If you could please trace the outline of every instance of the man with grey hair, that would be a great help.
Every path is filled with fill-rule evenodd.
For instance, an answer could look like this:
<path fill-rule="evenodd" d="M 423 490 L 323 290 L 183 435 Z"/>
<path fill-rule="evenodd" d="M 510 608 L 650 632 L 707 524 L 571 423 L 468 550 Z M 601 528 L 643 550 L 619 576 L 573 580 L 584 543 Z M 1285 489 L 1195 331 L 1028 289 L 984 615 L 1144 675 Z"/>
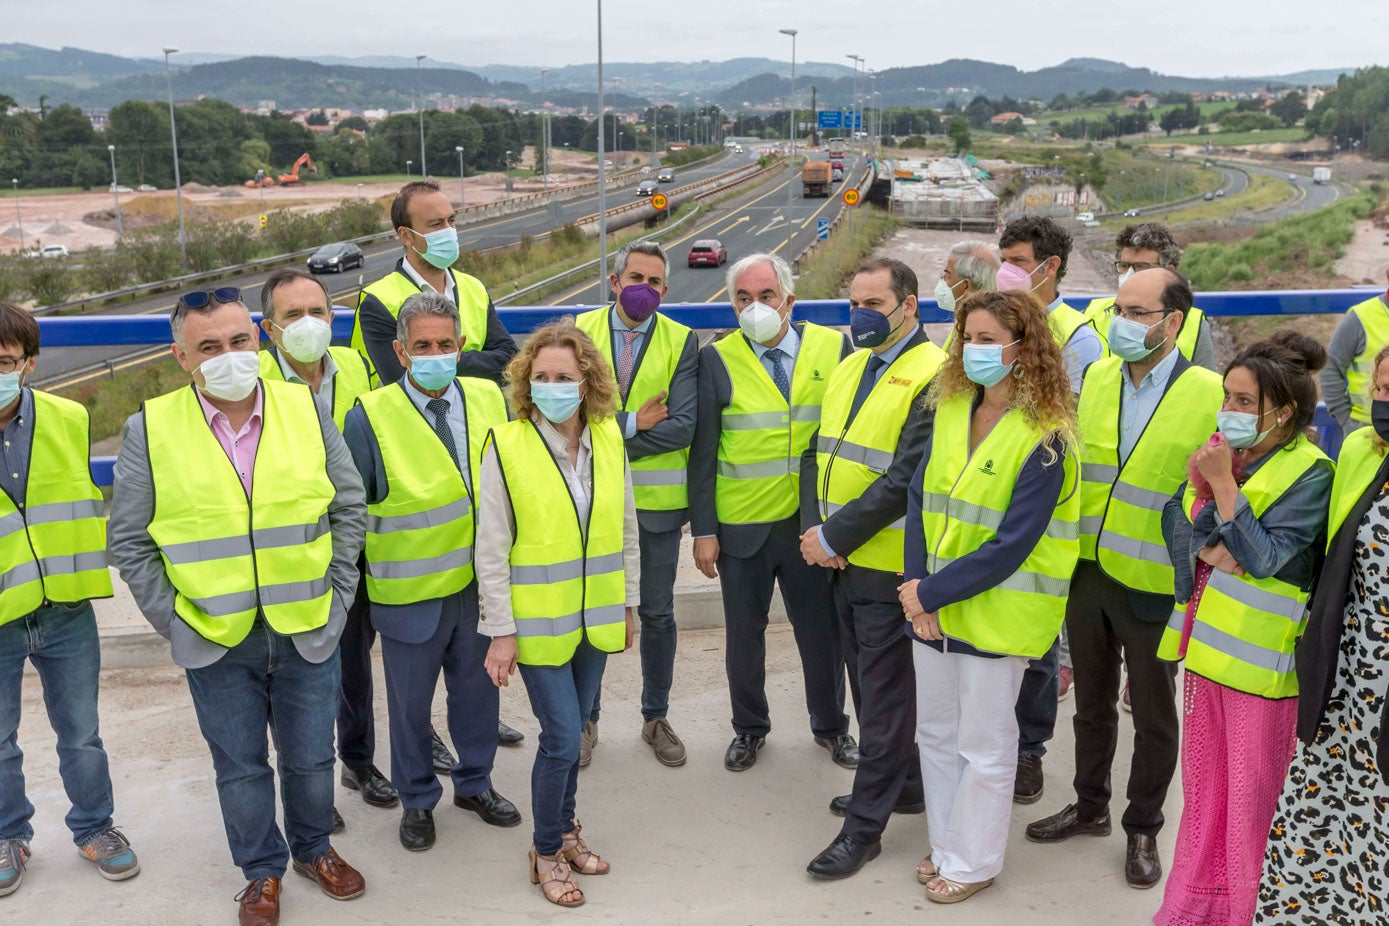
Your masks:
<path fill-rule="evenodd" d="M 511 827 L 522 821 L 516 807 L 493 788 L 491 777 L 497 744 L 498 693 L 483 669 L 489 639 L 478 634 L 479 609 L 473 562 L 475 490 L 482 446 L 490 429 L 508 420 L 504 400 L 495 382 L 457 375 L 462 339 L 459 312 L 451 300 L 439 293 L 421 292 L 407 298 L 400 307 L 393 349 L 404 376 L 362 397 L 347 416 L 344 436 L 366 490 L 365 581 L 372 625 L 381 638 L 389 716 L 392 781 L 404 809 L 399 830 L 401 845 L 412 851 L 428 850 L 435 842 L 433 810 L 444 792 L 433 770 L 430 719 L 432 701 L 441 671 L 446 686 L 447 724 L 458 758 L 450 773 L 455 806 L 474 812 L 492 826 Z"/>
<path fill-rule="evenodd" d="M 192 377 L 192 385 L 149 400 L 126 422 L 116 467 L 109 530 L 109 554 L 149 623 L 170 642 L 173 660 L 184 668 L 200 728 L 213 756 L 219 800 L 231 853 L 249 883 L 238 896 L 242 924 L 277 923 L 281 878 L 289 862 L 336 900 L 363 894 L 366 882 L 329 845 L 333 822 L 333 736 L 339 669 L 338 641 L 356 588 L 366 514 L 361 481 L 333 420 L 301 386 L 259 378 L 257 331 L 235 287 L 185 293 L 172 312 L 173 356 Z M 267 761 L 267 726 L 274 734 L 285 818 L 284 836 L 277 825 L 275 776 Z"/>
<path fill-rule="evenodd" d="M 677 640 L 674 612 L 674 589 L 682 528 L 688 512 L 687 466 L 696 419 L 698 339 L 691 329 L 656 311 L 669 287 L 669 260 L 658 243 L 638 239 L 619 249 L 610 283 L 617 297 L 611 306 L 581 314 L 574 320 L 591 338 L 614 372 L 617 385 L 617 417 L 631 465 L 641 550 L 640 647 L 642 670 L 642 737 L 661 764 L 673 767 L 685 764 L 687 751 L 667 719 Z M 582 732 L 579 766 L 587 766 L 598 739 L 601 691 Z"/>
<path fill-rule="evenodd" d="M 994 249 L 986 242 L 979 240 L 964 240 L 952 246 L 948 253 L 945 267 L 934 291 L 934 296 L 940 309 L 953 314 L 957 303 L 972 293 L 980 291 L 994 291 L 996 287 L 996 275 L 1000 262 Z"/>
<path fill-rule="evenodd" d="M 812 736 L 840 766 L 853 769 L 858 763 L 858 745 L 849 731 L 845 707 L 844 665 L 831 584 L 831 569 L 808 564 L 800 554 L 802 492 L 815 493 L 814 482 L 802 485 L 800 459 L 819 425 L 821 400 L 831 373 L 852 350 L 846 335 L 833 329 L 791 319 L 795 299 L 791 269 L 780 256 L 757 254 L 739 260 L 728 271 L 728 290 L 741 329 L 703 348 L 699 365 L 699 410 L 690 461 L 691 521 L 696 565 L 708 578 L 720 578 L 726 629 L 726 666 L 735 735 L 725 755 L 725 768 L 737 772 L 752 768 L 772 726 L 765 691 L 765 633 L 773 589 L 778 583 L 799 651 Z"/>

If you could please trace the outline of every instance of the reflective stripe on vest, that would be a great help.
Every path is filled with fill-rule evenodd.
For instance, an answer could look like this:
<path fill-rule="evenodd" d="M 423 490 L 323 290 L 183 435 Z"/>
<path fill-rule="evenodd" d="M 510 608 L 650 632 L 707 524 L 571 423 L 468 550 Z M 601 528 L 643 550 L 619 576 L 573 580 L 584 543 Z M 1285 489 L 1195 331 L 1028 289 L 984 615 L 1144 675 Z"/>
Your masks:
<path fill-rule="evenodd" d="M 358 397 L 370 391 L 372 387 L 368 364 L 364 356 L 351 348 L 331 345 L 328 349 L 338 370 L 332 381 L 333 397 L 332 417 L 339 431 L 343 430 L 346 414 L 356 404 Z M 285 382 L 283 368 L 275 353 L 269 350 L 262 350 L 259 357 L 261 379 Z"/>
<path fill-rule="evenodd" d="M 1079 403 L 1079 427 L 1084 440 L 1081 455 L 1081 558 L 1097 560 L 1103 571 L 1120 584 L 1137 591 L 1171 596 L 1175 579 L 1161 528 L 1161 510 L 1185 479 L 1187 458 L 1215 431 L 1215 416 L 1223 399 L 1222 379 L 1215 373 L 1192 365 L 1176 373 L 1126 461 L 1119 463 L 1119 428 L 1125 363 L 1113 356 L 1092 365 L 1085 376 Z"/>
<path fill-rule="evenodd" d="M 1351 419 L 1364 424 L 1370 424 L 1370 392 L 1375 355 L 1389 343 L 1389 308 L 1383 295 L 1378 295 L 1354 306 L 1349 310 L 1358 316 L 1364 329 L 1365 347 L 1361 354 L 1353 359 L 1346 373 L 1348 394 L 1351 404 Z"/>
<path fill-rule="evenodd" d="M 1294 648 L 1304 629 L 1308 591 L 1274 577 L 1259 579 L 1212 570 L 1197 607 L 1185 656 L 1187 669 L 1220 684 L 1268 699 L 1296 696 L 1298 688 L 1294 665 Z M 1256 518 L 1261 518 L 1307 471 L 1330 460 L 1316 447 L 1301 436 L 1288 446 L 1272 452 L 1240 489 Z M 1180 642 L 1185 622 L 1186 606 L 1176 608 L 1163 633 L 1158 650 L 1158 657 L 1174 662 L 1181 658 Z M 1183 498 L 1183 510 L 1189 518 L 1196 501 L 1195 489 L 1188 486 Z"/>
<path fill-rule="evenodd" d="M 24 500 L 17 500 L 0 491 L 0 625 L 24 617 L 48 601 L 68 603 L 113 596 L 107 564 L 104 503 L 99 489 L 92 482 L 89 467 L 89 416 L 86 408 L 76 402 L 30 389 L 33 405 L 31 447 Z"/>
<path fill-rule="evenodd" d="M 815 324 L 798 325 L 799 346 L 791 374 L 790 401 L 784 398 L 746 337 L 736 331 L 715 342 L 714 354 L 725 366 L 731 385 L 730 403 L 721 412 L 715 492 L 718 521 L 724 524 L 768 523 L 782 520 L 798 512 L 800 499 L 799 478 L 801 457 L 820 424 L 821 403 L 832 372 L 839 363 L 845 341 L 841 333 Z"/>
<path fill-rule="evenodd" d="M 479 280 L 463 272 L 450 268 L 454 281 L 463 339 L 463 350 L 481 350 L 486 340 L 490 300 L 485 287 Z M 364 288 L 361 292 L 350 344 L 370 364 L 361 323 L 361 304 L 369 294 L 378 299 L 393 318 L 397 317 L 405 299 L 422 291 L 411 278 L 399 268 Z"/>
<path fill-rule="evenodd" d="M 970 449 L 972 394 L 963 392 L 942 402 L 937 410 L 923 482 L 922 528 L 925 540 L 928 573 L 936 573 L 992 541 L 1012 500 L 1018 474 L 1048 434 L 1017 409 L 1008 411 L 971 453 Z M 1061 463 L 1066 473 L 1049 526 L 1019 568 L 999 584 L 967 600 L 939 608 L 941 631 L 988 652 L 1034 657 L 1042 656 L 1056 639 L 1063 621 L 1069 587 L 1078 557 L 1078 459 L 1069 447 Z"/>
<path fill-rule="evenodd" d="M 1184 316 L 1182 327 L 1177 335 L 1176 346 L 1181 353 L 1188 361 L 1193 359 L 1201 328 L 1206 322 L 1206 314 L 1198 307 L 1193 306 Z M 1085 316 L 1107 342 L 1108 333 L 1111 320 L 1109 310 L 1115 303 L 1115 297 L 1093 299 L 1085 310 Z"/>
<path fill-rule="evenodd" d="M 192 385 L 144 402 L 144 416 L 156 511 L 147 530 L 160 549 L 169 580 L 176 590 L 175 611 L 194 630 L 211 641 L 230 648 L 240 643 L 251 630 L 258 608 L 275 631 L 286 635 L 318 629 L 328 622 L 332 596 L 328 573 L 333 551 L 327 511 L 337 492 L 326 473 L 326 452 L 314 397 L 301 386 L 262 380 L 262 430 L 253 467 L 252 490 L 249 500 L 233 465 L 210 428 Z"/>
<path fill-rule="evenodd" d="M 1327 534 L 1328 550 L 1352 510 L 1375 480 L 1386 459 L 1379 447 L 1374 428 L 1356 429 L 1345 437 L 1338 456 L 1330 501 Z M 1357 530 L 1359 525 L 1350 525 L 1350 529 Z"/>
<path fill-rule="evenodd" d="M 647 402 L 662 392 L 668 393 L 691 329 L 658 313 L 654 315 L 637 362 L 626 400 L 617 394 L 618 410 L 634 414 Z M 687 477 L 689 450 L 688 446 L 678 450 L 645 456 L 629 462 L 636 507 L 641 510 L 680 510 L 688 507 Z M 574 324 L 589 335 L 616 376 L 610 306 L 580 314 Z"/>
<path fill-rule="evenodd" d="M 401 605 L 445 597 L 465 589 L 474 579 L 473 555 L 475 511 L 472 500 L 487 432 L 508 420 L 502 394 L 494 382 L 462 376 L 456 382 L 463 395 L 467 439 L 466 480 L 433 429 L 433 422 L 415 405 L 402 383 L 391 384 L 361 397 L 361 404 L 380 449 L 387 487 L 386 496 L 368 505 L 365 547 L 367 593 L 374 604 Z M 451 390 L 443 396 L 451 402 L 458 400 L 458 393 Z"/>
<path fill-rule="evenodd" d="M 899 354 L 881 373 L 852 422 L 848 420 L 852 403 L 872 352 L 860 349 L 840 363 L 832 374 L 823 399 L 821 428 L 817 446 L 817 495 L 822 518 L 827 518 L 858 498 L 889 467 L 911 408 L 944 360 L 946 355 L 931 342 L 925 341 Z M 900 574 L 904 567 L 904 519 L 899 518 L 848 555 L 848 561 L 858 566 Z"/>
<path fill-rule="evenodd" d="M 625 493 L 624 481 L 625 455 L 622 436 L 613 418 L 590 424 L 593 476 L 587 527 L 583 529 L 563 474 L 536 426 L 529 420 L 514 421 L 493 428 L 491 435 L 514 514 L 515 535 L 510 554 L 510 595 L 517 636 L 518 661 L 527 665 L 556 666 L 568 663 L 585 635 L 591 645 L 603 652 L 620 652 L 624 648 L 626 595 L 624 553 Z"/>

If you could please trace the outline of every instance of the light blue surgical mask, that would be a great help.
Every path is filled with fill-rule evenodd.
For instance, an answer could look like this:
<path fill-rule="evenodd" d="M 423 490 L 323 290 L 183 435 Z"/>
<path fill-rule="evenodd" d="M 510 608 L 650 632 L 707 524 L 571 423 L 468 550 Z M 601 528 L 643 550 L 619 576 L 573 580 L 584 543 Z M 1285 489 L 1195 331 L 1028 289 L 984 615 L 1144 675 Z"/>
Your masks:
<path fill-rule="evenodd" d="M 8 406 L 20 394 L 22 370 L 16 370 L 9 373 L 0 373 L 0 407 Z"/>
<path fill-rule="evenodd" d="M 576 413 L 582 402 L 581 385 L 576 382 L 560 382 L 556 383 L 540 382 L 532 380 L 530 384 L 532 402 L 545 418 L 555 425 L 567 421 Z"/>
<path fill-rule="evenodd" d="M 1002 357 L 1004 348 L 1020 342 L 1015 341 L 1008 345 L 990 344 L 967 344 L 963 346 L 962 356 L 964 371 L 970 381 L 987 388 L 999 383 L 1013 368 L 1014 364 L 1003 364 Z"/>
<path fill-rule="evenodd" d="M 1261 416 L 1252 413 L 1222 410 L 1217 413 L 1217 428 L 1225 437 L 1233 449 L 1246 449 L 1255 446 L 1264 440 L 1274 428 L 1258 431 Z"/>
<path fill-rule="evenodd" d="M 426 247 L 424 251 L 414 248 L 426 262 L 439 269 L 445 269 L 453 265 L 459 258 L 459 244 L 456 228 L 451 226 L 426 234 L 411 230 L 425 240 Z"/>
<path fill-rule="evenodd" d="M 1127 362 L 1135 362 L 1143 359 L 1161 346 L 1162 342 L 1150 347 L 1146 343 L 1146 338 L 1149 331 L 1165 322 L 1165 317 L 1151 326 L 1145 326 L 1136 321 L 1117 315 L 1111 321 L 1108 335 L 1110 352 Z"/>
<path fill-rule="evenodd" d="M 440 354 L 438 355 L 410 355 L 410 376 L 424 390 L 435 391 L 443 389 L 457 376 L 458 354 Z"/>

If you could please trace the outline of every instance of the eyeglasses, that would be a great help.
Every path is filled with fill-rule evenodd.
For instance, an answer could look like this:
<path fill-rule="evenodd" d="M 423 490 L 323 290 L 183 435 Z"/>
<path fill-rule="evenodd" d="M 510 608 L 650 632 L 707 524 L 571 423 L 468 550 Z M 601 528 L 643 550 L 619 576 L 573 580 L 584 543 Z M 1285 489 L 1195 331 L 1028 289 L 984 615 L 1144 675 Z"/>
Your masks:
<path fill-rule="evenodd" d="M 1120 307 L 1116 305 L 1112 305 L 1106 309 L 1106 314 L 1111 318 L 1120 317 L 1132 320 L 1136 320 L 1148 317 L 1154 315 L 1161 315 L 1165 317 L 1170 312 L 1164 309 L 1154 310 L 1140 310 Z"/>
<path fill-rule="evenodd" d="M 9 374 L 21 369 L 27 362 L 29 358 L 27 354 L 17 358 L 9 356 L 0 356 L 0 373 Z"/>
<path fill-rule="evenodd" d="M 186 293 L 180 297 L 176 309 L 190 309 L 197 310 L 205 308 L 212 302 L 221 304 L 241 302 L 241 294 L 239 289 L 235 287 L 223 287 L 212 290 L 203 290 Z"/>
<path fill-rule="evenodd" d="M 1125 273 L 1131 270 L 1138 272 L 1159 267 L 1161 264 L 1149 262 L 1132 262 L 1116 260 L 1113 264 L 1116 273 L 1121 274 Z"/>

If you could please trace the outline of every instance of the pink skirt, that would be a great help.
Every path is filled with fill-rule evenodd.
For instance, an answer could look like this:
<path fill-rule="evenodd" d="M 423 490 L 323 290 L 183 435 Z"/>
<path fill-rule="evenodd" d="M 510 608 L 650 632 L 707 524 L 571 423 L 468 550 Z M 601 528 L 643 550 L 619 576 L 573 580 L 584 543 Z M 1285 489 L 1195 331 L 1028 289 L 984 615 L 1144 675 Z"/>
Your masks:
<path fill-rule="evenodd" d="M 1269 830 L 1284 779 L 1296 745 L 1297 697 L 1272 700 L 1244 693 L 1189 672 L 1185 674 L 1182 749 L 1183 809 L 1162 905 L 1152 920 L 1160 926 L 1249 926 L 1253 919 Z"/>

